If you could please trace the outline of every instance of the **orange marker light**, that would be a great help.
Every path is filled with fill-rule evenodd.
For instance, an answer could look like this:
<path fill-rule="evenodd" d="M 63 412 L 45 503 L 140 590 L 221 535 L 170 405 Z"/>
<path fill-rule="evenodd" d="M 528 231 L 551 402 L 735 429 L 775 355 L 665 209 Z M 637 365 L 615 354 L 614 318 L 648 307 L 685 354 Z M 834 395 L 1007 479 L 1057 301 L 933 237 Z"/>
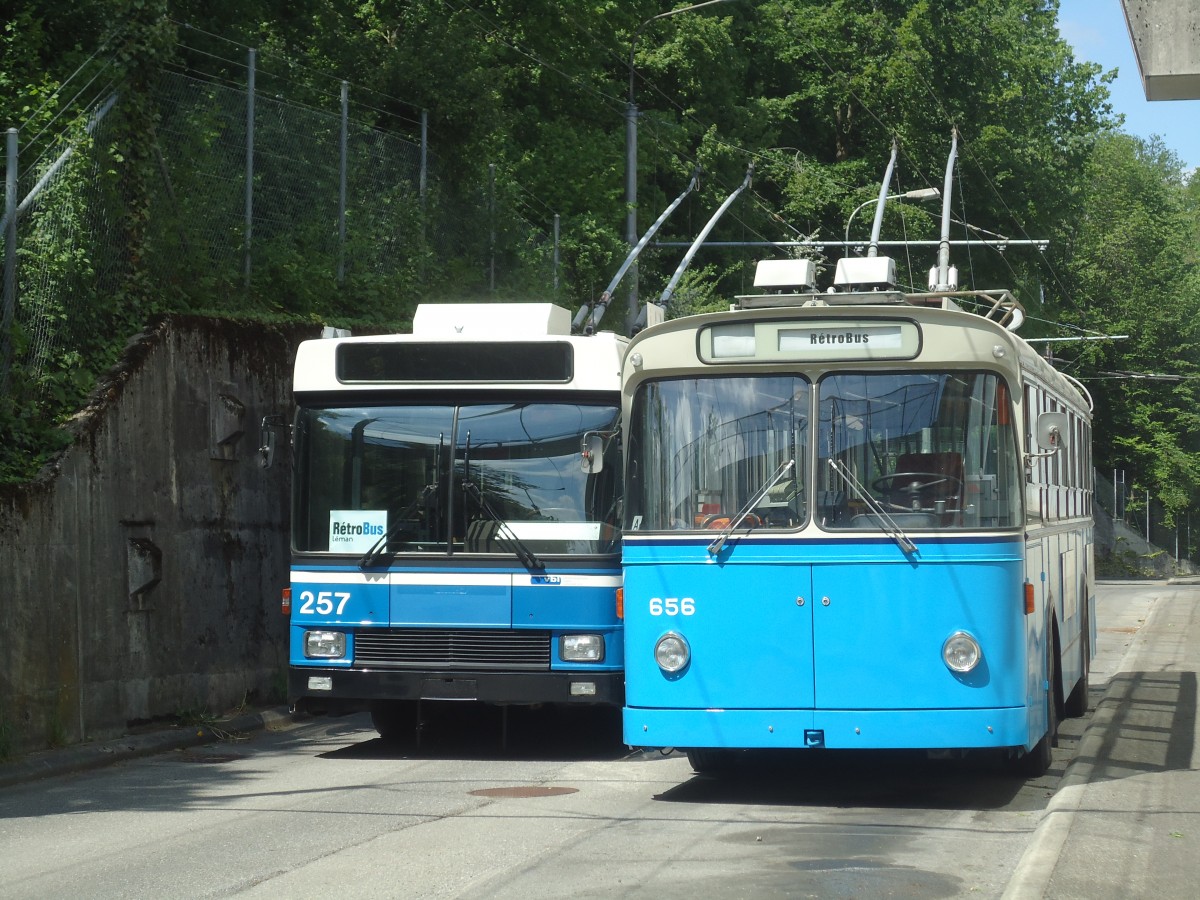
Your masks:
<path fill-rule="evenodd" d="M 617 618 L 623 620 L 624 616 L 624 593 L 623 588 L 617 588 L 616 593 L 616 612 Z"/>
<path fill-rule="evenodd" d="M 1024 585 L 1025 614 L 1028 615 L 1033 613 L 1035 609 L 1034 585 L 1027 581 Z"/>
<path fill-rule="evenodd" d="M 281 592 L 281 610 L 282 614 L 290 616 L 291 610 L 291 587 L 284 587 Z"/>

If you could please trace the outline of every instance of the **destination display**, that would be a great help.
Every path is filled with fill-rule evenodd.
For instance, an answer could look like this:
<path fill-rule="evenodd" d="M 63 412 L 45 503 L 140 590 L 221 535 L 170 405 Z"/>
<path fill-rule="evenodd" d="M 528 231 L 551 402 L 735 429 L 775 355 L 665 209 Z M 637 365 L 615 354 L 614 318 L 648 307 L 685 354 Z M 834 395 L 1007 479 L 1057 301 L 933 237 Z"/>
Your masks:
<path fill-rule="evenodd" d="M 915 322 L 902 320 L 891 321 L 817 320 L 801 324 L 793 321 L 771 321 L 710 326 L 700 333 L 700 357 L 704 362 L 876 360 L 911 359 L 919 354 L 921 342 L 920 328 Z"/>

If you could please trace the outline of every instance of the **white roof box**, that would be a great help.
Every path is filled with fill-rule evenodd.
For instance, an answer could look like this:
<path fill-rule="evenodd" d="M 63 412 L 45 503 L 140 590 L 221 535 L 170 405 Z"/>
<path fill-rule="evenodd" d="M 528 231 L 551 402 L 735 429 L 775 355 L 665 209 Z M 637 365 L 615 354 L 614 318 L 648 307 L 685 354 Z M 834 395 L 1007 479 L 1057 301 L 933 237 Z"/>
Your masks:
<path fill-rule="evenodd" d="M 896 282 L 896 270 L 895 261 L 888 257 L 876 256 L 874 257 L 844 257 L 838 261 L 833 282 L 835 288 L 848 291 L 894 290 Z"/>
<path fill-rule="evenodd" d="M 422 304 L 417 307 L 413 322 L 413 334 L 428 337 L 443 337 L 466 336 L 478 338 L 504 338 L 570 334 L 571 316 L 567 309 L 548 303 L 463 303 L 459 304 Z"/>
<path fill-rule="evenodd" d="M 754 286 L 758 288 L 804 292 L 812 290 L 816 277 L 815 264 L 812 260 L 802 259 L 786 259 L 782 260 L 762 260 L 757 263 L 754 281 Z"/>

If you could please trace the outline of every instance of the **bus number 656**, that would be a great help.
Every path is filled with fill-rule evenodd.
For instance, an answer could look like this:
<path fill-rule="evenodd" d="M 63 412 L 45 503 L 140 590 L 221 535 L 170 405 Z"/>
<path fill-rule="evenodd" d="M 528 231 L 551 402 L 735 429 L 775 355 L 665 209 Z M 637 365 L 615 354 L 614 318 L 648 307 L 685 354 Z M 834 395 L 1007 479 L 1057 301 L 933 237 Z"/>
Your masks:
<path fill-rule="evenodd" d="M 669 615 L 667 616 L 680 615 L 689 616 L 695 614 L 695 601 L 692 597 L 676 598 L 664 598 L 652 597 L 649 601 L 649 613 L 653 616 Z"/>

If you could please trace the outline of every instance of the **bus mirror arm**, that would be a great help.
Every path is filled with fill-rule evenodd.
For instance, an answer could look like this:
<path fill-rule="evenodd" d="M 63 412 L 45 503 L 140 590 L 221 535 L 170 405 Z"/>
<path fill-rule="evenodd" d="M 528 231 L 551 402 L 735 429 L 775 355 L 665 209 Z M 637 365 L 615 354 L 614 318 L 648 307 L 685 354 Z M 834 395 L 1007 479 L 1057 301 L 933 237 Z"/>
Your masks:
<path fill-rule="evenodd" d="M 589 431 L 584 434 L 581 441 L 581 468 L 584 473 L 591 474 L 599 473 L 603 470 L 604 458 L 604 453 L 607 443 L 619 432 L 614 431 Z"/>
<path fill-rule="evenodd" d="M 1067 435 L 1068 431 L 1068 422 L 1067 417 L 1064 413 L 1054 412 L 1043 412 L 1037 418 L 1037 442 L 1039 447 L 1050 448 L 1039 452 L 1029 451 L 1025 457 L 1025 465 L 1030 468 L 1036 460 L 1049 458 L 1066 449 L 1068 445 Z"/>
<path fill-rule="evenodd" d="M 269 468 L 273 465 L 277 440 L 277 431 L 288 428 L 284 416 L 280 414 L 272 414 L 263 417 L 261 424 L 259 455 L 259 464 L 261 468 Z"/>

